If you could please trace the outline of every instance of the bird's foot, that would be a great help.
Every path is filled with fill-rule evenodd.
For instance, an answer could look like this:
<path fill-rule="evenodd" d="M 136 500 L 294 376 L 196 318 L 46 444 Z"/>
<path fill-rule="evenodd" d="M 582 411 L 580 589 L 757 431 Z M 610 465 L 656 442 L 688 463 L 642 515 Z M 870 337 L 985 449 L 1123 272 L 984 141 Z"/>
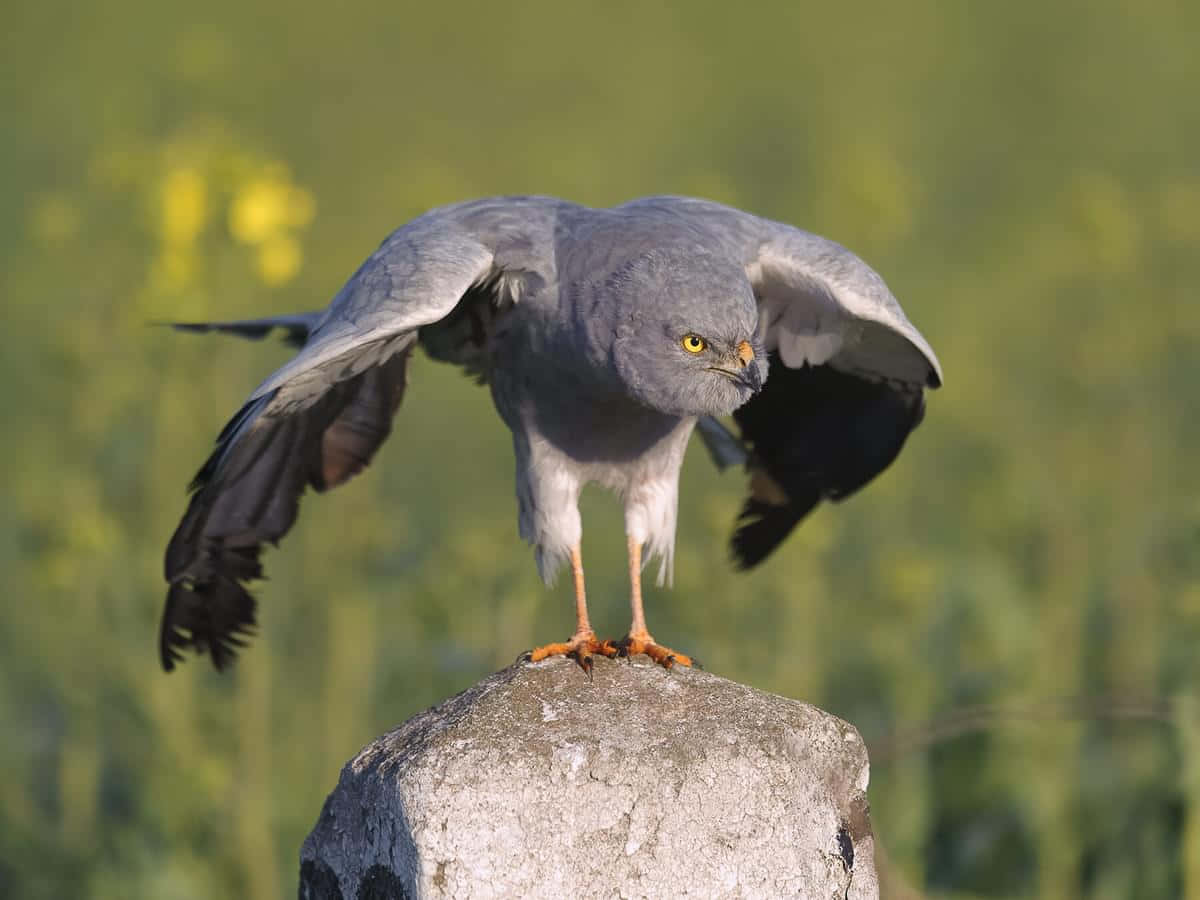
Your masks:
<path fill-rule="evenodd" d="M 524 657 L 527 661 L 536 662 L 555 656 L 564 656 L 574 660 L 590 677 L 592 666 L 592 659 L 595 654 L 611 658 L 621 655 L 618 646 L 611 641 L 599 641 L 592 630 L 584 632 L 578 632 L 566 642 L 552 643 L 538 647 L 528 652 Z"/>
<path fill-rule="evenodd" d="M 643 653 L 654 662 L 668 669 L 677 664 L 689 667 L 701 668 L 699 661 L 687 655 L 656 643 L 648 632 L 630 634 L 613 645 L 621 658 Z"/>

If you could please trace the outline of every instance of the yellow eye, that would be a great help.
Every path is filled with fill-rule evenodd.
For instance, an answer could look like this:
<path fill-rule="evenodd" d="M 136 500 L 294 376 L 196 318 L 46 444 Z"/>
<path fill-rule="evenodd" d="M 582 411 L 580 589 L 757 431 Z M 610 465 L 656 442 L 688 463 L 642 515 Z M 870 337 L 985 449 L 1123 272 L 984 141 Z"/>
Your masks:
<path fill-rule="evenodd" d="M 706 349 L 707 343 L 703 338 L 695 334 L 687 334 L 682 338 L 681 343 L 684 349 L 690 353 L 697 354 Z"/>

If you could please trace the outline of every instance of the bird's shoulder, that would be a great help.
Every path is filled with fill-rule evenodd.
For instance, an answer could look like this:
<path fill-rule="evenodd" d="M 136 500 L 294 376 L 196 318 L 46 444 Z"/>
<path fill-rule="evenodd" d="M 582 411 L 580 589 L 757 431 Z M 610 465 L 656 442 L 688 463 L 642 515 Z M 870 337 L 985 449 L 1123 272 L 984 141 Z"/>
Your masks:
<path fill-rule="evenodd" d="M 382 279 L 385 291 L 394 281 L 408 278 L 427 263 L 429 246 L 449 246 L 451 255 L 471 256 L 480 251 L 489 255 L 495 271 L 536 273 L 544 283 L 589 280 L 646 254 L 676 250 L 720 256 L 744 266 L 752 264 L 774 227 L 787 227 L 708 199 L 667 195 L 642 197 L 614 207 L 592 207 L 545 195 L 499 195 L 439 206 L 416 217 L 389 234 L 359 277 Z"/>

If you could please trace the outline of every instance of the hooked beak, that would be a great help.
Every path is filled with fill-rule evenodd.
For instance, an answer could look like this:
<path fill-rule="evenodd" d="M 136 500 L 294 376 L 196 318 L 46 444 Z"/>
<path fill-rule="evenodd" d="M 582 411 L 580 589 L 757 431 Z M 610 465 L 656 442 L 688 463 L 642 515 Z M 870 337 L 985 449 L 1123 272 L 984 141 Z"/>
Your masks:
<path fill-rule="evenodd" d="M 754 393 L 760 392 L 764 383 L 760 366 L 752 364 L 755 358 L 754 350 L 748 341 L 743 341 L 737 346 L 733 362 L 737 369 L 728 369 L 720 367 L 709 367 L 713 370 L 748 388 Z"/>
<path fill-rule="evenodd" d="M 747 365 L 740 374 L 737 380 L 747 386 L 756 394 L 761 391 L 763 385 L 763 381 L 759 365 Z"/>
<path fill-rule="evenodd" d="M 755 393 L 761 391 L 763 385 L 762 374 L 759 366 L 752 364 L 755 358 L 754 350 L 749 341 L 741 341 L 736 348 L 736 355 L 741 367 L 741 373 L 738 380 L 747 386 Z"/>

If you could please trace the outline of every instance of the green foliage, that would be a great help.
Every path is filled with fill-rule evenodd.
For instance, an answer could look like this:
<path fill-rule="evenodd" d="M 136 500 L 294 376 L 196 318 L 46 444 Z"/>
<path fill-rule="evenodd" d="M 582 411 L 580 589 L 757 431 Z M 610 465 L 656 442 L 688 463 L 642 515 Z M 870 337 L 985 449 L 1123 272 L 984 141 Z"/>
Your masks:
<path fill-rule="evenodd" d="M 819 704 L 856 723 L 877 750 L 871 799 L 890 891 L 965 897 L 1200 897 L 1200 662 L 1200 414 L 1200 203 L 1199 6 L 1169 3 L 746 5 L 385 4 L 209 3 L 199 7 L 124 0 L 103 4 L 24 3 L 1 32 L 0 283 L 5 306 L 0 527 L 0 896 L 130 898 L 291 895 L 300 844 L 344 760 L 373 736 L 571 627 L 568 587 L 545 591 L 516 536 L 509 441 L 485 393 L 454 372 L 420 359 L 395 433 L 371 471 L 332 495 L 307 499 L 298 528 L 267 560 L 260 636 L 230 676 L 193 661 L 168 678 L 156 666 L 162 551 L 186 501 L 182 490 L 228 413 L 285 354 L 283 348 L 169 333 L 147 323 L 319 308 L 388 230 L 429 206 L 491 193 L 540 192 L 606 205 L 647 193 L 701 194 L 807 227 L 854 247 L 882 273 L 940 354 L 948 380 L 898 463 L 859 498 L 818 512 L 768 564 L 746 577 L 721 563 L 742 485 L 693 451 L 685 468 L 675 590 L 648 592 L 651 628 L 723 675 Z M 626 624 L 623 542 L 615 503 L 600 493 L 584 498 L 592 620 L 615 636 Z M 920 730 L 967 707 L 985 711 L 958 730 Z"/>

